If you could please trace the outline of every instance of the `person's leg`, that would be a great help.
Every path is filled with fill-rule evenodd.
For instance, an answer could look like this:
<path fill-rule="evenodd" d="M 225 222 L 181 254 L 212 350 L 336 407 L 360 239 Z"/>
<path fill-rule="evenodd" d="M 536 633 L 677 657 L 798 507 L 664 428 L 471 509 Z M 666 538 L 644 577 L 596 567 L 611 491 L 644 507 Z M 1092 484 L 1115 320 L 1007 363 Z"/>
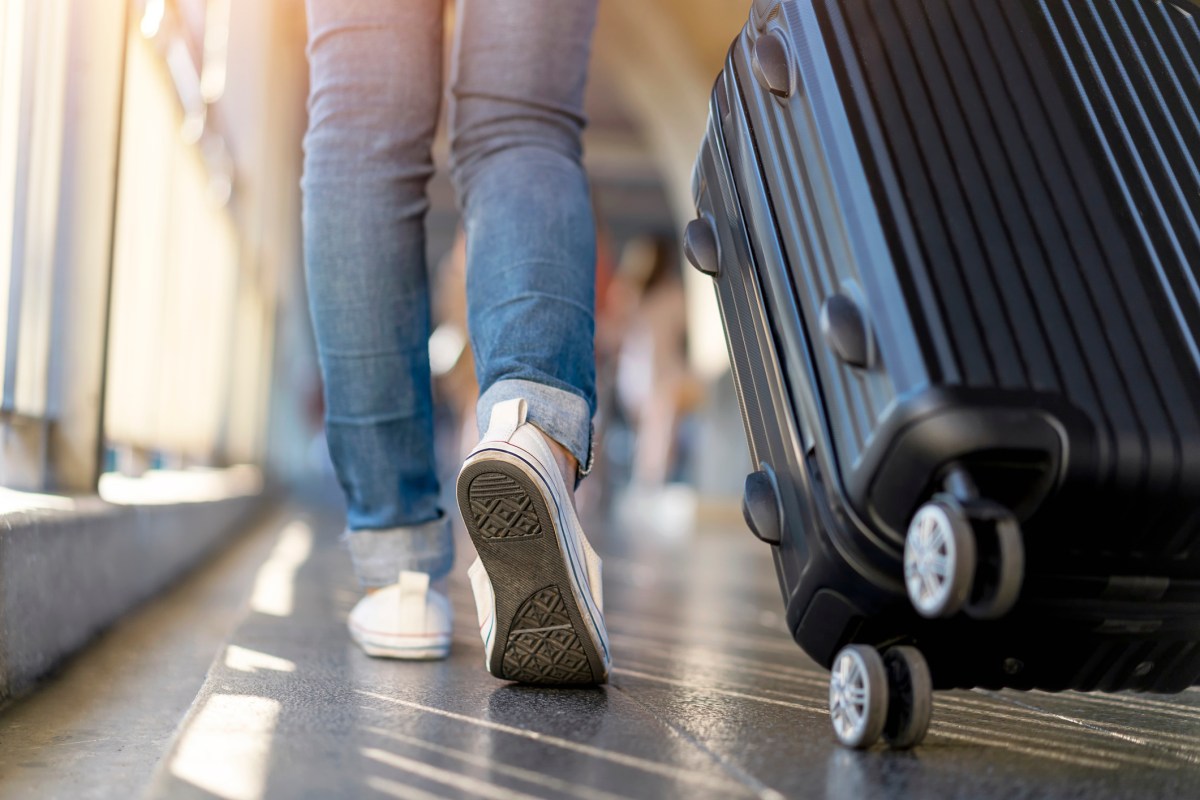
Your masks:
<path fill-rule="evenodd" d="M 395 583 L 400 570 L 414 570 L 437 578 L 449 572 L 453 559 L 452 541 L 439 503 L 434 458 L 432 406 L 427 344 L 430 325 L 428 276 L 425 255 L 426 184 L 434 171 L 431 149 L 441 102 L 443 0 L 308 0 L 311 79 L 309 127 L 305 142 L 303 223 L 309 298 L 326 390 L 326 429 L 331 454 L 348 506 L 348 538 L 359 579 L 368 589 Z"/>
<path fill-rule="evenodd" d="M 595 230 L 588 185 L 581 163 L 584 95 L 596 9 L 595 0 L 461 0 L 452 91 L 452 169 L 467 232 L 469 326 L 481 394 L 477 415 L 482 434 L 497 403 L 520 396 L 527 401 L 529 418 L 586 468 L 592 443 L 590 421 L 595 409 L 594 314 Z"/>
<path fill-rule="evenodd" d="M 465 461 L 456 487 L 459 505 L 479 558 L 470 571 L 490 673 L 506 679 L 543 684 L 593 684 L 606 680 L 610 662 L 602 612 L 600 565 L 579 524 L 571 494 L 577 464 L 589 464 L 592 414 L 595 406 L 594 323 L 595 232 L 587 183 L 581 164 L 582 107 L 596 0 L 460 0 L 452 136 L 453 175 L 463 210 L 467 242 L 468 316 L 481 393 L 477 409 L 482 440 Z"/>

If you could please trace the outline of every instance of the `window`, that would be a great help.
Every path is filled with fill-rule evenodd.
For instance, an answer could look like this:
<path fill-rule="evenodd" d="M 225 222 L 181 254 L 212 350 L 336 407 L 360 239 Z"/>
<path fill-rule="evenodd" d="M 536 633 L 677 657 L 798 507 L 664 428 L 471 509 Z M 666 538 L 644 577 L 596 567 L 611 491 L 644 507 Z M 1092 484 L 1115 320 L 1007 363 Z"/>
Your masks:
<path fill-rule="evenodd" d="M 262 459 L 275 304 L 273 285 L 262 272 L 265 249 L 248 246 L 238 225 L 253 224 L 260 240 L 266 230 L 259 207 L 296 193 L 296 181 L 256 163 L 259 192 L 251 203 L 242 197 L 241 220 L 231 210 L 235 171 L 214 106 L 223 102 L 231 25 L 253 30 L 243 64 L 260 93 L 282 64 L 289 74 L 304 75 L 300 42 L 289 42 L 291 59 L 280 62 L 269 46 L 273 17 L 256 4 L 237 6 L 227 0 L 0 0 L 0 487 L 94 491 L 102 467 L 101 450 L 135 453 L 134 468 L 159 462 L 210 465 Z M 241 99 L 242 128 L 263 141 L 274 135 L 293 142 L 297 165 L 299 136 L 292 118 L 271 117 Z M 290 242 L 299 218 L 295 213 L 271 230 L 272 242 Z"/>
<path fill-rule="evenodd" d="M 0 9 L 0 210 L 0 312 L 0 410 L 34 418 L 45 417 L 48 409 L 48 370 L 59 193 L 67 51 L 67 0 L 46 0 L 32 4 L 23 0 L 5 0 Z"/>

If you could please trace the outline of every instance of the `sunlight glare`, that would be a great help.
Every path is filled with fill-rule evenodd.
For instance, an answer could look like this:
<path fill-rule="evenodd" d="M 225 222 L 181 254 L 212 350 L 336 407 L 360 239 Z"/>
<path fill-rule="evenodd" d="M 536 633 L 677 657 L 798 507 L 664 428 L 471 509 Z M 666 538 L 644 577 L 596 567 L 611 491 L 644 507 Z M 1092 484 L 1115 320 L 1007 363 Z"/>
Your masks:
<path fill-rule="evenodd" d="M 256 673 L 263 669 L 278 672 L 291 673 L 296 671 L 296 664 L 289 660 L 251 649 L 245 648 L 235 645 L 229 645 L 226 651 L 225 666 L 236 671 L 248 673 Z"/>
<path fill-rule="evenodd" d="M 0 487 L 0 515 L 8 513 L 49 510 L 54 511 L 72 511 L 76 509 L 76 501 L 69 497 L 17 491 Z"/>
<path fill-rule="evenodd" d="M 203 706 L 187 727 L 170 764 L 170 771 L 172 775 L 224 800 L 260 800 L 265 787 L 271 746 L 281 707 L 278 701 L 264 697 L 221 694 L 214 694 L 205 701 Z"/>
<path fill-rule="evenodd" d="M 160 30 L 163 21 L 165 10 L 165 0 L 149 0 L 146 4 L 140 24 L 140 30 L 143 36 L 149 39 L 154 38 Z"/>
<path fill-rule="evenodd" d="M 251 603 L 252 611 L 279 617 L 287 617 L 292 614 L 294 606 L 294 585 L 296 572 L 312 553 L 313 532 L 310 526 L 296 519 L 283 530 L 275 547 L 267 561 L 261 566 L 256 577 Z"/>

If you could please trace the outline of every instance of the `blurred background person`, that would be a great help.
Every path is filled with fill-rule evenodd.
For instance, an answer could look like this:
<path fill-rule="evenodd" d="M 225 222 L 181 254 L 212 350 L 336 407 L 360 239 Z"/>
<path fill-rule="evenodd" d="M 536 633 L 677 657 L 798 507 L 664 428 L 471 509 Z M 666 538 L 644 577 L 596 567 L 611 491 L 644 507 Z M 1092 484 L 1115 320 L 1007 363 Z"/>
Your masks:
<path fill-rule="evenodd" d="M 609 288 L 611 317 L 604 329 L 615 341 L 609 345 L 615 352 L 615 395 L 624 418 L 628 420 L 635 435 L 631 471 L 631 482 L 642 489 L 655 489 L 680 478 L 684 463 L 681 453 L 681 423 L 703 398 L 702 386 L 687 362 L 687 303 L 675 243 L 661 236 L 644 236 L 632 240 L 625 246 L 615 279 Z"/>

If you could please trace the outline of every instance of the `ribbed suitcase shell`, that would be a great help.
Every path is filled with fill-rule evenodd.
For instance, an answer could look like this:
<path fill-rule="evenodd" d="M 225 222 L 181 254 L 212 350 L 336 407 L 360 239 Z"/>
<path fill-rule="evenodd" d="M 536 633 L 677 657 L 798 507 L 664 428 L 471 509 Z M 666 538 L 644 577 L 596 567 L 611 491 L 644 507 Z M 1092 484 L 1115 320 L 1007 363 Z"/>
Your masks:
<path fill-rule="evenodd" d="M 722 269 L 716 281 L 753 456 L 792 481 L 789 516 L 829 538 L 792 534 L 776 553 L 793 631 L 820 661 L 847 641 L 924 634 L 939 683 L 1094 688 L 1179 688 L 1197 675 L 1200 509 L 1200 38 L 1195 3 L 1126 0 L 789 0 L 758 3 L 715 90 L 710 130 L 696 172 L 697 205 L 719 219 Z M 982 474 L 983 488 L 1014 506 L 1024 518 L 1029 574 L 1018 610 L 1004 623 L 932 629 L 900 611 L 898 562 L 905 522 L 951 461 L 964 461 Z M 845 366 L 821 338 L 820 308 L 834 292 L 856 300 L 869 318 L 880 358 L 868 371 Z M 1068 639 L 1080 656 L 1014 676 L 997 667 L 1021 623 L 1038 616 L 1061 619 L 1059 651 Z M 765 90 L 754 72 L 754 42 L 768 30 L 784 34 L 795 66 L 795 90 L 782 99 Z M 949 633 L 968 640 L 992 637 L 996 663 L 937 669 L 938 640 Z M 853 597 L 856 580 L 880 598 Z"/>

